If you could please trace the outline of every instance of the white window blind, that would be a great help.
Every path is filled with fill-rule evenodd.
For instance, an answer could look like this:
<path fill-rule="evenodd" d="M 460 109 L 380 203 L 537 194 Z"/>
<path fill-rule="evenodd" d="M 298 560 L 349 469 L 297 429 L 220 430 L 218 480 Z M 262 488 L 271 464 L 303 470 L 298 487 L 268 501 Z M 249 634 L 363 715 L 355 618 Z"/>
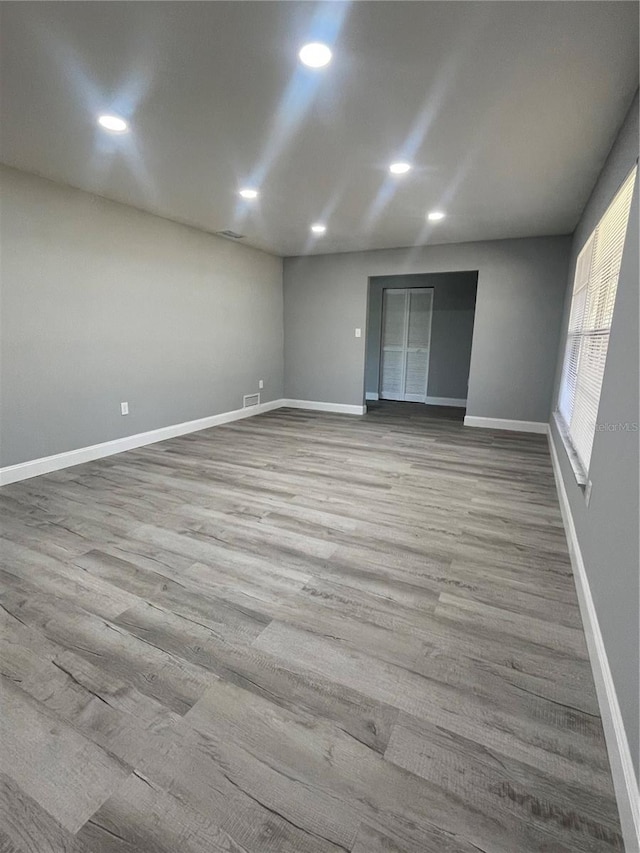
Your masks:
<path fill-rule="evenodd" d="M 578 256 L 558 402 L 558 412 L 565 437 L 569 442 L 581 470 L 578 479 L 585 483 L 590 463 L 620 267 L 636 174 L 637 166 L 626 179 Z"/>

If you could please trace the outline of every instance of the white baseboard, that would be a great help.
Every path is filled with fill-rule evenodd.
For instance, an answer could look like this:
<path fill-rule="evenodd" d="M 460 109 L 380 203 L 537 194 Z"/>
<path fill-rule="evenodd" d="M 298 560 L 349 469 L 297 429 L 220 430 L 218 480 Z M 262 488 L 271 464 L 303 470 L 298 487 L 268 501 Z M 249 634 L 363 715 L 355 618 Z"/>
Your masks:
<path fill-rule="evenodd" d="M 493 429 L 500 430 L 517 431 L 544 434 L 548 434 L 549 430 L 549 423 L 504 419 L 500 419 L 483 417 L 466 415 L 463 422 L 465 426 Z"/>
<path fill-rule="evenodd" d="M 366 406 L 362 406 L 287 399 L 276 400 L 195 420 L 168 426 L 77 449 L 0 468 L 0 486 L 34 477 L 172 438 L 256 415 L 283 407 L 289 407 L 347 414 L 362 415 L 366 413 Z"/>
<path fill-rule="evenodd" d="M 427 396 L 424 401 L 426 404 L 431 405 L 458 407 L 466 408 L 467 400 L 462 398 L 435 397 Z M 365 400 L 376 401 L 380 399 L 378 392 L 366 392 L 365 396 Z"/>
<path fill-rule="evenodd" d="M 467 400 L 462 398 L 434 397 L 428 395 L 425 399 L 425 404 L 431 405 L 455 407 L 466 408 L 467 404 Z"/>
<path fill-rule="evenodd" d="M 48 473 L 175 437 L 259 414 L 281 407 L 284 402 L 280 399 L 253 406 L 149 431 L 25 462 L 0 468 L 0 486 Z"/>
<path fill-rule="evenodd" d="M 365 415 L 367 410 L 366 405 L 354 405 L 334 403 L 292 399 L 285 399 L 280 401 L 281 406 L 285 407 L 335 413 L 357 415 Z"/>
<path fill-rule="evenodd" d="M 638 853 L 640 849 L 640 793 L 622 717 L 594 602 L 591 593 L 588 579 L 553 438 L 549 433 L 549 444 L 555 480 L 576 586 L 579 603 L 601 714 L 625 846 L 627 853 Z"/>

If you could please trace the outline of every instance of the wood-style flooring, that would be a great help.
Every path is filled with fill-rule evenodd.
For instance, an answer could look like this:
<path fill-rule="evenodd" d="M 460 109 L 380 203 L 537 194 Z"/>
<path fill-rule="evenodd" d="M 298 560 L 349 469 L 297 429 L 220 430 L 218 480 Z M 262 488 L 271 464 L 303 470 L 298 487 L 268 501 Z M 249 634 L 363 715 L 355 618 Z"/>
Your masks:
<path fill-rule="evenodd" d="M 420 405 L 378 404 L 363 418 L 284 409 L 8 486 L 0 494 L 2 575 L 0 852 L 5 853 L 483 853 L 592 853 L 623 849 L 607 756 L 545 437 L 463 428 L 459 411 L 431 411 Z"/>

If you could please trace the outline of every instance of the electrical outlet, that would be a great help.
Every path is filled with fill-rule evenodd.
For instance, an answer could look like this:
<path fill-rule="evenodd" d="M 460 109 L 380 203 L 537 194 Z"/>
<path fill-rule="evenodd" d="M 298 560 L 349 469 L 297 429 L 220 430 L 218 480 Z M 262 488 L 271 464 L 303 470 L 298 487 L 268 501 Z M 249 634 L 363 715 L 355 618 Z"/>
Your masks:
<path fill-rule="evenodd" d="M 356 338 L 360 338 L 361 336 L 361 330 L 360 328 L 356 328 L 355 331 L 355 336 Z"/>
<path fill-rule="evenodd" d="M 121 415 L 128 415 L 129 413 L 129 407 L 128 402 L 121 402 Z"/>
<path fill-rule="evenodd" d="M 588 480 L 585 486 L 584 495 L 585 503 L 588 508 L 590 501 L 592 489 L 592 481 Z"/>
<path fill-rule="evenodd" d="M 263 389 L 264 387 L 264 381 L 261 379 L 258 384 L 259 384 L 259 389 Z"/>

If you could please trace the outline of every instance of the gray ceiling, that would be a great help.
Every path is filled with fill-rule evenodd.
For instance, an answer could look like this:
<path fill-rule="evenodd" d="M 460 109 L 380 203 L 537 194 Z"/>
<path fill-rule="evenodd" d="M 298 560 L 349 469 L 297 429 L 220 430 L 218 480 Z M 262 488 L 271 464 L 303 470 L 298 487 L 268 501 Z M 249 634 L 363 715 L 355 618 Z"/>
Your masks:
<path fill-rule="evenodd" d="M 3 2 L 2 7 L 2 161 L 213 232 L 230 228 L 247 235 L 245 242 L 284 255 L 572 232 L 638 84 L 638 5 L 634 2 L 208 2 Z M 334 61 L 320 72 L 303 68 L 296 59 L 300 46 L 313 39 L 333 44 Z M 130 118 L 132 133 L 112 137 L 96 127 L 96 115 L 112 111 Z M 409 159 L 416 167 L 405 177 L 392 179 L 386 169 L 393 159 Z M 256 182 L 262 191 L 259 203 L 240 202 L 237 187 Z M 327 235 L 311 242 L 308 226 L 317 219 L 327 221 Z M 442 207 L 449 217 L 438 225 L 426 225 L 425 212 Z"/>

